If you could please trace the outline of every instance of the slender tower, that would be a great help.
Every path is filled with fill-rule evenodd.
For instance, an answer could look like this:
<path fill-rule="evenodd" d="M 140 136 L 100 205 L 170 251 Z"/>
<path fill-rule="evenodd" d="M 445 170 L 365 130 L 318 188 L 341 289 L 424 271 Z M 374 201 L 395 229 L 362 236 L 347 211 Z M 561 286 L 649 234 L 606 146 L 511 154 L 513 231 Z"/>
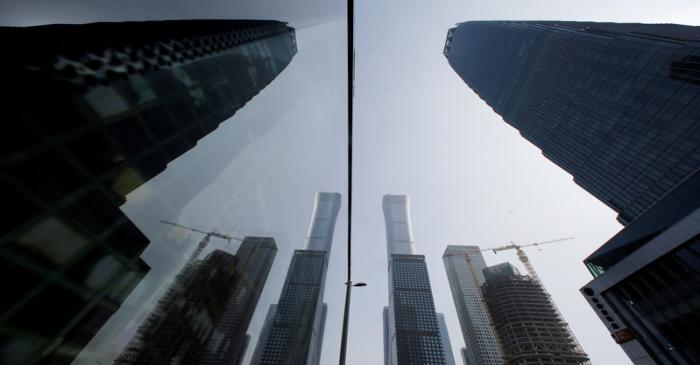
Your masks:
<path fill-rule="evenodd" d="M 487 266 L 478 246 L 463 246 L 449 245 L 442 256 L 465 343 L 465 348 L 462 349 L 463 355 L 467 364 L 497 365 L 503 364 L 502 353 L 497 341 L 496 335 L 492 327 L 488 312 L 482 297 L 481 286 L 484 282 L 482 271 Z"/>
<path fill-rule="evenodd" d="M 441 328 L 435 308 L 426 264 L 424 255 L 415 255 L 410 219 L 408 195 L 384 195 L 383 200 L 383 208 L 386 227 L 389 286 L 389 305 L 384 311 L 385 364 L 390 365 L 418 365 L 427 364 L 448 365 L 448 358 L 452 359 L 450 346 L 447 338 L 441 338 Z M 445 355 L 449 350 L 450 356 Z"/>
<path fill-rule="evenodd" d="M 324 193 L 320 192 L 315 195 L 312 217 L 303 249 L 294 252 L 278 304 L 270 306 L 263 330 L 253 355 L 252 364 L 284 364 L 319 365 L 327 307 L 322 301 L 328 262 L 336 219 L 341 203 L 341 195 L 337 193 Z"/>

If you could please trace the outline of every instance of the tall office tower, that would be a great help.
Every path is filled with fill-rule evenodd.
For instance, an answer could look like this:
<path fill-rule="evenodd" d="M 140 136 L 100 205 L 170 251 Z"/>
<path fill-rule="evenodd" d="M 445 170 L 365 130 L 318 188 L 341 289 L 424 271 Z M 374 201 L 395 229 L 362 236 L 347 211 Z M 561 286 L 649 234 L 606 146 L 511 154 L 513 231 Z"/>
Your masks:
<path fill-rule="evenodd" d="M 193 260 L 188 263 L 115 362 L 117 364 L 169 364 L 176 363 L 199 364 L 240 364 L 249 339 L 246 331 L 272 265 L 277 249 L 274 239 L 265 237 L 246 237 L 235 256 L 219 250 L 211 252 L 204 260 Z"/>
<path fill-rule="evenodd" d="M 389 287 L 389 304 L 384 313 L 385 362 L 389 365 L 411 365 L 432 364 L 443 365 L 447 364 L 446 349 L 452 351 L 447 338 L 442 338 L 438 316 L 435 309 L 425 256 L 415 254 L 411 229 L 409 200 L 407 195 L 384 195 L 382 204 L 386 228 Z"/>
<path fill-rule="evenodd" d="M 668 24 L 627 24 L 560 22 L 470 22 L 459 25 L 448 32 L 444 53 L 452 66 L 471 88 L 511 125 L 542 150 L 544 155 L 572 174 L 576 182 L 619 213 L 618 220 L 627 226 L 584 261 L 595 279 L 582 288 L 582 292 L 615 339 L 636 364 L 700 363 L 695 328 L 700 328 L 700 306 L 686 288 L 696 288 L 700 279 L 697 258 L 697 238 L 700 233 L 700 58 L 700 28 Z"/>
<path fill-rule="evenodd" d="M 79 25 L 55 25 L 21 28 L 0 27 L 5 55 L 0 60 L 4 86 L 4 111 L 7 123 L 0 134 L 0 192 L 5 211 L 0 234 L 0 266 L 5 277 L 21 278 L 6 291 L 0 313 L 0 364 L 70 363 L 117 309 L 149 269 L 139 256 L 150 242 L 119 209 L 127 194 L 162 171 L 168 162 L 184 153 L 254 96 L 284 69 L 296 52 L 294 30 L 283 23 L 271 21 L 216 21 L 109 22 Z M 53 303 L 52 310 L 46 311 L 46 302 Z"/>
<path fill-rule="evenodd" d="M 455 361 L 452 349 L 444 314 L 442 313 L 435 313 L 437 314 L 439 330 L 443 346 L 443 352 L 445 355 L 445 361 L 446 365 L 455 365 Z"/>
<path fill-rule="evenodd" d="M 466 364 L 503 365 L 503 356 L 490 320 L 488 311 L 482 297 L 481 286 L 484 282 L 484 277 L 482 271 L 487 266 L 478 246 L 463 246 L 449 245 L 442 256 L 465 343 L 463 354 Z"/>
<path fill-rule="evenodd" d="M 319 365 L 327 307 L 323 300 L 323 294 L 335 224 L 341 201 L 341 195 L 337 193 L 324 193 L 318 192 L 315 196 L 311 220 L 303 249 L 294 251 L 278 304 L 270 306 L 262 332 L 257 344 L 251 363 L 268 365 L 279 364 Z"/>
<path fill-rule="evenodd" d="M 613 23 L 518 21 L 481 21 L 463 23 L 449 30 L 444 52 L 450 64 L 469 87 L 523 136 L 542 150 L 544 155 L 571 174 L 578 184 L 619 213 L 618 220 L 626 226 L 700 167 L 700 71 L 698 67 L 700 28 L 669 24 L 617 24 Z"/>
<path fill-rule="evenodd" d="M 491 316 L 502 346 L 504 364 L 511 365 L 573 364 L 589 364 L 587 355 L 580 350 L 576 341 L 540 283 L 527 276 L 520 275 L 517 269 L 507 262 L 483 269 L 483 274 L 485 281 L 482 286 L 485 301 Z"/>

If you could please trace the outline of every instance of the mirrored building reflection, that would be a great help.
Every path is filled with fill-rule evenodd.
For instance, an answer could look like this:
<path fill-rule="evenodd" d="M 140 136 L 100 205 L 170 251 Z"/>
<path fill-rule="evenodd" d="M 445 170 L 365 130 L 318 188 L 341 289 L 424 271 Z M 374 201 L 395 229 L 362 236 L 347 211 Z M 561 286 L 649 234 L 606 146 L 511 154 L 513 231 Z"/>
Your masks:
<path fill-rule="evenodd" d="M 341 203 L 341 195 L 337 193 L 326 193 L 320 192 L 315 195 L 312 217 L 303 249 L 294 251 L 281 294 L 278 303 L 270 306 L 261 335 L 256 346 L 251 364 L 298 364 L 319 365 L 327 312 L 327 305 L 322 302 L 328 268 L 328 261 L 332 244 L 336 220 Z"/>
<path fill-rule="evenodd" d="M 169 162 L 183 154 L 264 88 L 289 64 L 296 51 L 295 31 L 284 23 L 271 21 L 168 21 L 53 25 L 23 28 L 0 27 L 8 56 L 1 60 L 7 89 L 8 120 L 15 120 L 3 130 L 0 164 L 0 184 L 6 211 L 0 243 L 0 263 L 6 276 L 20 278 L 11 285 L 0 310 L 0 362 L 10 364 L 69 363 L 109 318 L 150 269 L 140 257 L 150 240 L 119 210 L 131 192 L 164 170 Z M 46 311 L 46 302 L 52 302 L 52 311 Z"/>
<path fill-rule="evenodd" d="M 168 364 L 177 363 L 200 364 L 240 364 L 250 339 L 246 331 L 273 263 L 277 249 L 274 239 L 262 237 L 245 237 L 235 256 L 220 250 L 211 251 L 202 261 L 197 258 L 208 241 L 207 235 L 182 271 L 178 275 L 166 294 L 160 300 L 157 307 L 140 327 L 137 333 L 114 363 L 119 364 Z"/>

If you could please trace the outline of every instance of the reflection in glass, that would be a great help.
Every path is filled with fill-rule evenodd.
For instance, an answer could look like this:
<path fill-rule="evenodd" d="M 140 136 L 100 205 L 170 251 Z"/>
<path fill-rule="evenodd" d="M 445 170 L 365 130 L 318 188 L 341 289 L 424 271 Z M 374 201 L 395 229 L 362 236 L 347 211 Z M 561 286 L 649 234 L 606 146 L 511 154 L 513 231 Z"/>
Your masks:
<path fill-rule="evenodd" d="M 126 195 L 163 171 L 168 163 L 180 156 L 245 104 L 284 69 L 296 52 L 295 30 L 283 23 L 272 21 L 165 21 L 153 22 L 101 23 L 82 25 L 54 25 L 24 28 L 0 28 L 8 56 L 2 59 L 2 69 L 9 70 L 6 81 L 13 92 L 7 95 L 8 119 L 16 121 L 2 133 L 0 168 L 0 191 L 9 215 L 3 222 L 0 244 L 0 264 L 7 277 L 22 278 L 12 283 L 0 313 L 0 362 L 4 364 L 70 363 L 110 317 L 119 310 L 126 297 L 152 268 L 139 257 L 150 241 L 119 209 L 126 200 Z M 204 260 L 209 264 L 224 257 L 218 254 Z M 182 200 L 195 195 L 184 190 Z"/>
<path fill-rule="evenodd" d="M 136 335 L 116 360 L 114 364 L 169 364 L 173 363 L 230 364 L 239 364 L 250 339 L 246 332 L 274 259 L 277 249 L 274 239 L 262 237 L 245 237 L 235 256 L 218 249 L 210 253 L 202 260 L 197 259 L 210 239 L 208 234 L 193 253 L 189 261 L 159 302 L 157 307 L 140 327 Z"/>
<path fill-rule="evenodd" d="M 253 355 L 252 364 L 319 364 L 327 311 L 327 306 L 323 301 L 323 296 L 330 252 L 336 220 L 340 206 L 341 196 L 337 193 L 316 193 L 313 212 L 303 250 L 295 250 L 289 268 L 278 304 L 270 306 L 261 335 Z"/>

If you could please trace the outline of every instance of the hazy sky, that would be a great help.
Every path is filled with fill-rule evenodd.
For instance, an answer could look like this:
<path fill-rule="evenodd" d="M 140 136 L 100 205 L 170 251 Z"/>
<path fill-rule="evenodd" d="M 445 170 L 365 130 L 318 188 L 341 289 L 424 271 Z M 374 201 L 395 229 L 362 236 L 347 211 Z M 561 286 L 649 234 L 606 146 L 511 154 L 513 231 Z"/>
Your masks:
<path fill-rule="evenodd" d="M 356 1 L 356 53 L 353 217 L 354 279 L 370 284 L 353 292 L 348 358 L 350 364 L 379 364 L 382 360 L 382 307 L 387 304 L 387 266 L 381 198 L 384 193 L 411 195 L 413 232 L 418 253 L 426 255 L 437 309 L 445 314 L 456 360 L 461 361 L 459 350 L 464 344 L 441 258 L 446 244 L 467 244 L 491 247 L 512 241 L 525 243 L 575 235 L 575 240 L 526 251 L 533 264 L 594 364 L 630 364 L 577 290 L 591 279 L 581 260 L 620 229 L 613 212 L 575 184 L 570 176 L 545 158 L 473 93 L 449 66 L 442 53 L 446 32 L 455 23 L 469 20 L 530 19 L 700 24 L 700 3 L 696 1 L 540 1 L 495 0 L 481 1 Z M 274 236 L 280 249 L 250 328 L 252 349 L 269 304 L 276 303 L 292 250 L 302 246 L 315 191 L 337 191 L 343 194 L 326 288 L 329 309 L 321 364 L 337 362 L 342 314 L 347 206 L 345 164 L 345 55 L 344 20 L 312 26 L 307 25 L 343 16 L 344 3 L 323 1 L 165 1 L 10 1 L 1 3 L 0 24 L 9 25 L 151 19 L 214 18 L 266 18 L 292 21 L 292 25 L 305 25 L 297 33 L 299 52 L 285 71 L 231 119 L 152 182 L 132 194 L 124 208 L 154 242 L 144 256 L 153 262 L 157 279 L 136 290 L 125 308 L 146 315 L 144 303 L 153 303 L 199 238 L 163 229 L 159 221 L 167 212 L 180 212 L 171 219 L 199 227 Z M 190 201 L 180 201 L 177 189 L 169 185 L 179 178 L 203 191 Z M 218 174 L 202 183 L 197 178 L 208 166 L 197 164 L 197 154 L 210 158 Z M 112 330 L 136 330 L 131 311 L 114 320 Z M 520 265 L 513 253 L 484 254 L 488 265 L 506 261 Z M 155 206 L 147 190 L 161 191 L 160 201 L 176 201 L 187 205 Z M 119 336 L 113 333 L 94 343 L 98 352 Z"/>
<path fill-rule="evenodd" d="M 350 364 L 375 364 L 382 351 L 381 307 L 387 303 L 387 279 L 381 196 L 386 193 L 411 195 L 413 230 L 417 253 L 426 254 L 437 310 L 445 313 L 456 360 L 462 358 L 458 351 L 464 344 L 441 257 L 447 244 L 473 244 L 488 248 L 512 241 L 523 243 L 573 236 L 577 239 L 536 249 L 526 249 L 530 259 L 580 342 L 595 364 L 626 364 L 630 362 L 577 290 L 592 278 L 582 263 L 583 259 L 621 228 L 612 211 L 575 184 L 570 176 L 545 158 L 471 91 L 451 68 L 442 54 L 447 29 L 456 23 L 471 20 L 574 20 L 700 24 L 700 3 L 696 1 L 526 1 L 502 0 L 474 1 L 455 0 L 451 1 L 356 1 L 356 51 L 354 168 L 353 237 L 355 261 L 364 260 L 366 265 L 354 269 L 355 279 L 369 281 L 369 287 L 353 291 Z M 484 253 L 488 265 L 510 260 L 524 271 L 513 251 L 500 254 Z"/>

